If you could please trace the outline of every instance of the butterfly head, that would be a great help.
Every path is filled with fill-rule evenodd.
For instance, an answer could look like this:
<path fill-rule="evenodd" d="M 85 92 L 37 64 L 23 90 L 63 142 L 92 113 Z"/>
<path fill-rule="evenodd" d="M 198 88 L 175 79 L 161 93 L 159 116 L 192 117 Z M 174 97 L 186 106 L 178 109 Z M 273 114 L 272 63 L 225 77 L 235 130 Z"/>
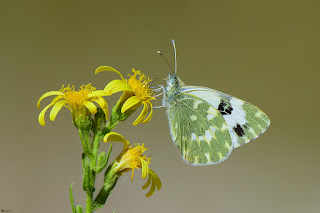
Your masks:
<path fill-rule="evenodd" d="M 181 87 L 185 85 L 184 84 L 179 77 L 178 78 L 175 74 L 169 73 L 167 77 L 167 89 L 168 87 L 170 91 L 170 89 L 174 89 L 176 90 Z"/>
<path fill-rule="evenodd" d="M 178 83 L 178 80 L 176 75 L 171 73 L 169 75 L 168 73 L 167 80 L 167 84 L 168 86 L 172 86 Z"/>

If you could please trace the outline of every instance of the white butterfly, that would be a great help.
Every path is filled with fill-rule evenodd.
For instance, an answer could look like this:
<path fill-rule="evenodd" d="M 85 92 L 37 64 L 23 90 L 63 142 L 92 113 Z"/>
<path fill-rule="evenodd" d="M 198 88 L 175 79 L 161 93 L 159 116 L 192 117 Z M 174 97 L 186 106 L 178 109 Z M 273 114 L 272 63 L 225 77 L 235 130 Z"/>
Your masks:
<path fill-rule="evenodd" d="M 256 138 L 266 131 L 270 123 L 269 117 L 255 106 L 249 103 L 218 91 L 209 88 L 196 86 L 185 86 L 183 82 L 176 76 L 177 64 L 175 43 L 173 39 L 175 57 L 175 74 L 169 74 L 167 77 L 167 87 L 162 87 L 163 91 L 163 107 L 167 107 L 167 112 L 172 138 L 177 147 L 181 153 L 184 160 L 193 165 L 207 165 L 220 163 L 228 157 L 232 150 Z"/>

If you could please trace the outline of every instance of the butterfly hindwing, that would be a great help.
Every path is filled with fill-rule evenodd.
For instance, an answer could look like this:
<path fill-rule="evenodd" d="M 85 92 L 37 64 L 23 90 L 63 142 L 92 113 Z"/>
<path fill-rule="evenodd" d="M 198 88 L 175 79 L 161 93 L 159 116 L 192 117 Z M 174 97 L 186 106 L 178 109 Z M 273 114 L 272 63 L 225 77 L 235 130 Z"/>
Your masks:
<path fill-rule="evenodd" d="M 236 148 L 256 138 L 264 132 L 270 124 L 270 121 L 266 114 L 257 107 L 249 103 L 215 90 L 209 88 L 201 87 L 187 86 L 189 87 L 183 87 L 181 91 L 185 93 L 190 94 L 202 99 L 219 111 L 223 117 L 229 129 L 230 134 L 232 139 L 234 148 Z"/>
<path fill-rule="evenodd" d="M 183 158 L 189 163 L 195 165 L 206 165 L 219 163 L 227 158 L 231 152 L 233 147 L 232 140 L 226 123 L 221 113 L 207 102 L 200 98 L 188 93 L 180 93 L 175 95 L 174 102 L 168 109 L 168 113 L 169 121 L 172 137 Z"/>

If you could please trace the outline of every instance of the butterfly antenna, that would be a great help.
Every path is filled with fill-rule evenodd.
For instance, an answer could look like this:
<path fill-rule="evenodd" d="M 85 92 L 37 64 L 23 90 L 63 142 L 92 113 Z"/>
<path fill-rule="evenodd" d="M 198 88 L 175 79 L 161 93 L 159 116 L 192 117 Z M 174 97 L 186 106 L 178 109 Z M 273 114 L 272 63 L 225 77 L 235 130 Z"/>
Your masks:
<path fill-rule="evenodd" d="M 158 49 L 157 54 L 158 54 L 165 60 L 167 64 L 170 68 L 172 71 L 173 73 L 173 68 L 172 67 L 167 60 L 159 50 Z"/>
<path fill-rule="evenodd" d="M 175 75 L 177 72 L 177 62 L 176 51 L 175 40 L 172 40 L 172 42 L 174 49 L 174 54 L 175 68 Z"/>
<path fill-rule="evenodd" d="M 156 77 L 158 78 L 153 79 L 150 84 L 149 87 L 152 87 L 152 84 L 157 80 L 162 79 L 160 78 Z"/>

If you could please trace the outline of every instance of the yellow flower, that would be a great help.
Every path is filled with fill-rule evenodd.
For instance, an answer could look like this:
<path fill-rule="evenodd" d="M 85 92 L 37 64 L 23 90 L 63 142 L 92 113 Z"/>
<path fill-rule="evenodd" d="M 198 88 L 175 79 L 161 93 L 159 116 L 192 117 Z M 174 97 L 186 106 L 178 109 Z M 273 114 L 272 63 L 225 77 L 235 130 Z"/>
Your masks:
<path fill-rule="evenodd" d="M 153 93 L 148 84 L 151 80 L 139 71 L 132 68 L 133 75 L 128 75 L 131 77 L 128 79 L 124 79 L 120 72 L 111 67 L 107 66 L 99 66 L 95 72 L 96 74 L 103 71 L 111 71 L 117 73 L 122 78 L 120 79 L 114 80 L 107 84 L 107 85 L 104 89 L 104 95 L 111 95 L 122 90 L 124 93 L 121 98 L 121 100 L 123 103 L 121 110 L 121 113 L 124 113 L 129 110 L 134 111 L 143 104 L 144 107 L 138 118 L 133 122 L 133 125 L 137 125 L 141 123 L 145 123 L 151 120 L 153 112 L 151 100 L 155 100 L 155 97 L 152 96 Z M 97 94 L 103 94 L 101 92 L 99 93 L 97 90 Z M 149 115 L 147 115 L 149 111 Z"/>
<path fill-rule="evenodd" d="M 134 169 L 142 168 L 142 178 L 149 176 L 147 183 L 141 189 L 145 189 L 151 184 L 150 191 L 146 195 L 147 197 L 151 196 L 154 192 L 156 186 L 159 191 L 161 187 L 161 182 L 159 178 L 154 171 L 150 170 L 148 165 L 149 165 L 151 161 L 151 157 L 147 157 L 142 154 L 148 149 L 143 145 L 135 144 L 135 147 L 132 147 L 126 139 L 121 135 L 112 131 L 111 133 L 106 134 L 103 140 L 106 142 L 120 142 L 124 143 L 123 150 L 115 160 L 113 163 L 113 171 L 118 174 L 121 175 L 131 170 L 132 170 L 132 175 L 131 179 L 133 180 L 134 174 Z"/>
<path fill-rule="evenodd" d="M 40 113 L 38 119 L 39 123 L 43 126 L 45 126 L 45 121 L 44 117 L 47 110 L 52 106 L 52 109 L 49 117 L 51 121 L 54 121 L 56 116 L 63 106 L 67 107 L 71 111 L 74 123 L 78 120 L 85 119 L 89 114 L 89 113 L 93 114 L 97 114 L 97 108 L 93 102 L 95 102 L 101 107 L 105 114 L 106 118 L 108 117 L 108 107 L 105 99 L 98 95 L 94 96 L 91 95 L 96 89 L 89 84 L 81 86 L 79 91 L 75 91 L 74 86 L 70 87 L 70 84 L 66 87 L 62 86 L 62 88 L 58 91 L 51 91 L 46 93 L 40 97 L 37 106 L 40 110 L 40 103 L 45 97 L 56 95 L 56 97 L 52 100 L 50 104 L 45 107 Z"/>

